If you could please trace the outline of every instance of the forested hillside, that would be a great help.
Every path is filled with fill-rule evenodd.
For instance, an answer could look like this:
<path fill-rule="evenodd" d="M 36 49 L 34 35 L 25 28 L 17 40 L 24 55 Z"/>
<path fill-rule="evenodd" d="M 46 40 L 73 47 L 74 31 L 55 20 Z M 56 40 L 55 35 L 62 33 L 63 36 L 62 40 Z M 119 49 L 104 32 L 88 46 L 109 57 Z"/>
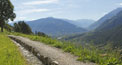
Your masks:
<path fill-rule="evenodd" d="M 115 16 L 108 20 L 107 20 L 96 29 L 95 30 L 84 34 L 73 36 L 70 37 L 65 39 L 65 40 L 69 40 L 74 41 L 80 43 L 84 43 L 82 44 L 87 43 L 91 44 L 89 43 L 100 45 L 104 45 L 111 44 L 115 47 L 121 47 L 122 46 L 121 42 L 122 44 L 122 35 L 121 37 L 122 33 L 122 12 L 119 13 Z"/>
<path fill-rule="evenodd" d="M 122 11 L 122 8 L 118 8 L 114 10 L 105 15 L 96 22 L 89 26 L 89 29 L 93 30 L 100 26 L 101 24 L 115 16 L 121 11 Z"/>

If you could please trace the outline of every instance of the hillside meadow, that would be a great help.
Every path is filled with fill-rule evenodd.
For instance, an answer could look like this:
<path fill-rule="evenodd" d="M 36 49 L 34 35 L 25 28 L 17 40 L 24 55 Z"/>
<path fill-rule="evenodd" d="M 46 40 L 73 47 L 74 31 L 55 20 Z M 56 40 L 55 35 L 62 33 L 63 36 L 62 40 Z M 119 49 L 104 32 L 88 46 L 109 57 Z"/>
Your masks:
<path fill-rule="evenodd" d="M 25 60 L 23 56 L 21 54 L 17 46 L 9 39 L 5 33 L 1 33 L 0 31 L 0 64 L 3 65 L 27 65 Z"/>

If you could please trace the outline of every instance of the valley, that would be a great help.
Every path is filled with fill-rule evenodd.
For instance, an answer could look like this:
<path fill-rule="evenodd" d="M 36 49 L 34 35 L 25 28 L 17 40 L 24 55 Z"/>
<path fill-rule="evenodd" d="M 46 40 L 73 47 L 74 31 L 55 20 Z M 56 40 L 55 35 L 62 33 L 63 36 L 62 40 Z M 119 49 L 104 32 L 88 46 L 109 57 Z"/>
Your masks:
<path fill-rule="evenodd" d="M 0 0 L 0 65 L 122 65 L 122 1 L 120 0 L 93 0 L 95 1 L 87 0 L 76 0 L 78 1 L 70 0 L 18 0 Z"/>
<path fill-rule="evenodd" d="M 28 26 L 29 24 L 30 26 L 31 27 L 33 32 L 35 33 L 36 31 L 39 32 L 43 32 L 50 36 L 57 36 L 55 37 L 65 35 L 77 34 L 86 32 L 87 30 L 81 27 L 75 26 L 77 25 L 72 24 L 69 22 L 62 19 L 52 18 L 54 17 L 47 17 L 49 18 L 45 18 L 33 21 L 27 22 Z"/>
<path fill-rule="evenodd" d="M 121 40 L 119 39 L 122 39 L 121 37 L 122 29 L 121 31 L 122 26 L 121 28 L 122 24 L 121 20 L 122 22 L 121 16 L 122 18 L 122 16 L 122 11 L 119 12 L 114 16 L 112 18 L 108 19 L 101 23 L 101 25 L 100 25 L 95 29 L 94 30 L 94 31 L 89 32 L 82 34 L 74 36 L 67 38 L 66 39 L 70 40 L 71 37 L 72 42 L 74 40 L 75 42 L 75 39 L 77 43 L 78 42 L 82 43 L 83 41 L 83 45 L 85 43 L 92 43 L 96 45 L 100 45 L 104 46 L 110 44 L 114 47 L 118 47 L 116 48 L 120 47 L 121 49 Z"/>

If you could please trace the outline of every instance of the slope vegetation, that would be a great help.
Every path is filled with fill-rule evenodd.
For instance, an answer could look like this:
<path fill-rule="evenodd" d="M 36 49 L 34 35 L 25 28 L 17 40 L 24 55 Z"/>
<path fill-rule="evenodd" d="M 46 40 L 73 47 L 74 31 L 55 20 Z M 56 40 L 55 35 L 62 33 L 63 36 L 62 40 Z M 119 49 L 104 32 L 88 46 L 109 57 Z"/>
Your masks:
<path fill-rule="evenodd" d="M 122 33 L 121 35 L 122 31 L 122 11 L 115 16 L 108 20 L 107 20 L 103 23 L 97 28 L 93 31 L 80 35 L 70 37 L 65 40 L 70 40 L 75 41 L 81 43 L 91 43 L 99 45 L 106 45 L 111 44 L 115 47 L 121 47 L 122 45 L 122 35 L 121 37 Z"/>
<path fill-rule="evenodd" d="M 114 10 L 107 14 L 101 18 L 96 22 L 89 27 L 89 29 L 93 29 L 92 30 L 97 28 L 98 27 L 107 20 L 108 20 L 115 16 L 120 12 L 122 11 L 122 8 L 118 8 Z"/>
<path fill-rule="evenodd" d="M 24 59 L 20 53 L 17 47 L 15 47 L 17 46 L 13 44 L 11 40 L 10 42 L 10 40 L 4 33 L 0 33 L 0 64 L 5 65 L 27 65 Z"/>

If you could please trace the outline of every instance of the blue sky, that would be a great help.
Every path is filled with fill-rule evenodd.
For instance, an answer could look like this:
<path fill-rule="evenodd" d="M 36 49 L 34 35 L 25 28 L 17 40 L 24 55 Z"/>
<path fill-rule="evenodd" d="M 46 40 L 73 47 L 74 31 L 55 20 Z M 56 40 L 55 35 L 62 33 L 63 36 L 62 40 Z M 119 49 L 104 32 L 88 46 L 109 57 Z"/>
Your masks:
<path fill-rule="evenodd" d="M 38 19 L 40 18 L 51 17 L 61 18 L 74 20 L 79 19 L 90 19 L 97 20 L 109 12 L 119 7 L 122 7 L 122 0 L 11 0 L 13 4 L 15 7 L 15 12 L 17 15 L 17 19 L 16 17 L 15 21 L 22 20 L 29 20 L 27 21 Z"/>

